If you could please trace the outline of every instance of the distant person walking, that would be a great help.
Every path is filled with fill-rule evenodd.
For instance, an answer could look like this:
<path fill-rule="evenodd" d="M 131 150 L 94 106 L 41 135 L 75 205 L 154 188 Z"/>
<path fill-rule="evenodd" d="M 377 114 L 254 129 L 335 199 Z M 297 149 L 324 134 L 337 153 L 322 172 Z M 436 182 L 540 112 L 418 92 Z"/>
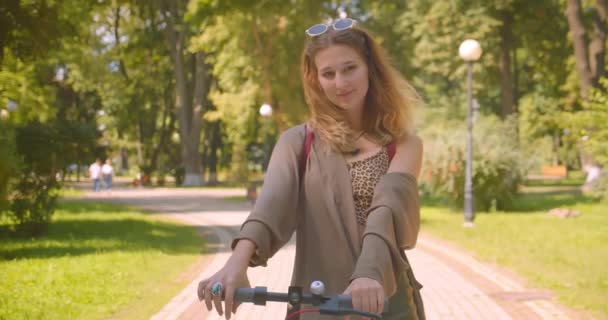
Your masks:
<path fill-rule="evenodd" d="M 113 172 L 113 168 L 111 164 L 111 160 L 107 159 L 105 163 L 101 168 L 101 171 L 106 190 L 110 190 L 112 185 Z"/>
<path fill-rule="evenodd" d="M 100 174 L 101 176 L 101 161 L 98 157 L 95 162 L 89 167 L 89 178 L 92 180 L 93 184 L 93 190 L 98 193 L 101 189 Z"/>

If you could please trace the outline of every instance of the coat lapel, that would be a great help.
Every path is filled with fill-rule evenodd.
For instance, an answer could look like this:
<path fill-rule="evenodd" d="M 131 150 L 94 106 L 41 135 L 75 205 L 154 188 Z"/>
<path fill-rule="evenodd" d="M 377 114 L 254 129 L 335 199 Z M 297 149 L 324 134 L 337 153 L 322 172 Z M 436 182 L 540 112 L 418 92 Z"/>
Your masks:
<path fill-rule="evenodd" d="M 351 251 L 355 258 L 359 256 L 361 248 L 361 241 L 356 220 L 355 207 L 352 192 L 351 178 L 344 158 L 341 154 L 334 152 L 324 152 L 324 147 L 320 139 L 315 139 L 313 145 L 311 152 L 317 160 L 314 166 L 319 172 L 323 182 L 323 186 L 318 190 L 322 193 L 328 209 L 330 218 L 337 226 L 341 226 L 350 245 Z"/>

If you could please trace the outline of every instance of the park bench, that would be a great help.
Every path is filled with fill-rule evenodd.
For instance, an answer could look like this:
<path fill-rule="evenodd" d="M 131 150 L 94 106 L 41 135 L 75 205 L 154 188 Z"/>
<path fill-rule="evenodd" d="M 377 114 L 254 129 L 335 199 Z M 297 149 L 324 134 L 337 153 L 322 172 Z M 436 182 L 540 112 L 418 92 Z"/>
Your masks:
<path fill-rule="evenodd" d="M 547 177 L 556 178 L 565 178 L 567 175 L 567 170 L 566 166 L 562 165 L 553 165 L 551 166 L 543 166 L 542 171 L 542 175 Z"/>

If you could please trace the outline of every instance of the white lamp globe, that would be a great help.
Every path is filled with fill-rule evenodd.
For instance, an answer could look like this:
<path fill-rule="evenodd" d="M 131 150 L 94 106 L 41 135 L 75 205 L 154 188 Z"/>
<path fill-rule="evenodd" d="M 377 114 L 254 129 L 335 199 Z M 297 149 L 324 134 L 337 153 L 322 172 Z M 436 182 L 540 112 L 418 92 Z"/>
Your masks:
<path fill-rule="evenodd" d="M 468 61 L 476 61 L 481 57 L 482 51 L 481 47 L 478 41 L 472 39 L 468 39 L 463 41 L 459 47 L 459 55 L 463 60 Z"/>
<path fill-rule="evenodd" d="M 271 115 L 272 115 L 272 108 L 269 104 L 265 103 L 260 107 L 259 111 L 260 115 L 264 116 L 262 117 L 267 117 Z"/>

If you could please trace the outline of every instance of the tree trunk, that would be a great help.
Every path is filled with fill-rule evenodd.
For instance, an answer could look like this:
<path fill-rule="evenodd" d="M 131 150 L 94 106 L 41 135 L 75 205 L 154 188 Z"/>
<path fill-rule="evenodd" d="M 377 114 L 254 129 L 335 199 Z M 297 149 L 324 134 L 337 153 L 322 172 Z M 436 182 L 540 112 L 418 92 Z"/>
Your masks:
<path fill-rule="evenodd" d="M 188 90 L 188 81 L 186 64 L 184 57 L 184 50 L 186 46 L 186 32 L 175 27 L 181 16 L 178 12 L 177 3 L 170 1 L 165 3 L 168 7 L 171 16 L 166 16 L 167 30 L 167 39 L 176 82 L 176 90 L 175 105 L 177 110 L 182 151 L 182 159 L 185 171 L 183 186 L 200 186 L 204 183 L 199 159 L 200 155 L 199 149 L 203 106 L 209 87 L 207 79 L 207 68 L 204 62 L 204 53 L 195 54 L 195 71 L 193 76 L 194 82 L 193 90 Z M 193 96 L 190 100 L 189 91 L 193 91 Z"/>
<path fill-rule="evenodd" d="M 593 31 L 588 48 L 585 36 L 585 26 L 582 19 L 581 6 L 580 0 L 568 0 L 566 14 L 570 31 L 572 35 L 577 69 L 579 76 L 581 88 L 580 90 L 581 96 L 584 100 L 588 99 L 590 89 L 599 87 L 599 78 L 605 74 L 605 58 L 607 26 L 607 5 L 606 0 L 596 0 L 593 12 Z M 579 149 L 581 164 L 583 168 L 593 162 L 592 157 L 587 157 L 582 149 Z"/>
<path fill-rule="evenodd" d="M 120 173 L 123 174 L 129 170 L 128 159 L 128 152 L 126 148 L 124 147 L 123 146 L 120 150 L 121 160 L 121 164 Z"/>
<path fill-rule="evenodd" d="M 579 75 L 581 96 L 586 100 L 588 93 L 592 86 L 592 75 L 590 70 L 588 56 L 589 58 L 585 37 L 585 27 L 582 20 L 581 5 L 580 0 L 567 0 L 567 7 L 566 14 L 570 31 L 572 37 L 576 62 L 577 71 Z"/>
<path fill-rule="evenodd" d="M 559 165 L 559 155 L 560 141 L 560 137 L 558 133 L 554 131 L 553 136 L 553 158 L 552 165 L 555 166 Z"/>
<path fill-rule="evenodd" d="M 211 138 L 211 142 L 209 150 L 208 161 L 209 174 L 208 183 L 210 185 L 217 185 L 218 181 L 217 175 L 218 157 L 217 152 L 221 146 L 220 125 L 220 121 L 216 121 L 212 123 Z"/>
<path fill-rule="evenodd" d="M 501 118 L 504 119 L 509 115 L 515 112 L 514 101 L 514 89 L 511 62 L 511 57 L 513 42 L 512 26 L 513 22 L 513 13 L 510 11 L 504 11 L 502 15 L 502 25 L 500 31 L 501 38 L 500 51 L 501 99 Z"/>
<path fill-rule="evenodd" d="M 207 66 L 204 61 L 205 57 L 204 53 L 200 52 L 195 54 L 195 68 L 193 98 L 193 105 L 186 119 L 190 120 L 188 133 L 186 131 L 182 143 L 182 152 L 186 173 L 184 186 L 199 186 L 204 184 L 202 174 L 199 147 L 203 113 L 206 109 L 207 100 L 206 98 L 209 88 L 209 80 Z"/>
<path fill-rule="evenodd" d="M 517 48 L 515 47 L 514 46 L 512 55 L 513 69 L 513 94 L 514 98 L 515 112 L 518 112 L 519 101 L 520 97 L 519 84 L 519 69 L 517 55 Z"/>
<path fill-rule="evenodd" d="M 152 168 L 157 169 L 158 167 L 159 156 L 161 152 L 161 150 L 165 149 L 170 132 L 169 133 L 167 121 L 169 121 L 170 113 L 170 107 L 164 103 L 163 113 L 161 122 L 160 135 L 158 144 L 153 148 L 151 157 L 150 162 Z"/>
<path fill-rule="evenodd" d="M 273 58 L 272 49 L 273 51 L 273 37 L 269 37 L 265 44 L 259 31 L 258 19 L 252 22 L 252 33 L 254 37 L 256 45 L 256 54 L 261 57 L 262 71 L 263 95 L 266 103 L 270 104 L 272 108 L 272 117 L 280 133 L 287 129 L 287 124 L 281 111 L 281 107 L 274 94 L 272 85 L 273 81 L 273 72 L 272 67 L 276 62 Z"/>
<path fill-rule="evenodd" d="M 593 87 L 598 88 L 599 86 L 599 79 L 605 75 L 605 65 L 606 43 L 608 27 L 607 20 L 607 0 L 596 0 L 595 9 L 593 13 L 593 36 L 589 46 L 589 54 L 590 70 Z"/>

